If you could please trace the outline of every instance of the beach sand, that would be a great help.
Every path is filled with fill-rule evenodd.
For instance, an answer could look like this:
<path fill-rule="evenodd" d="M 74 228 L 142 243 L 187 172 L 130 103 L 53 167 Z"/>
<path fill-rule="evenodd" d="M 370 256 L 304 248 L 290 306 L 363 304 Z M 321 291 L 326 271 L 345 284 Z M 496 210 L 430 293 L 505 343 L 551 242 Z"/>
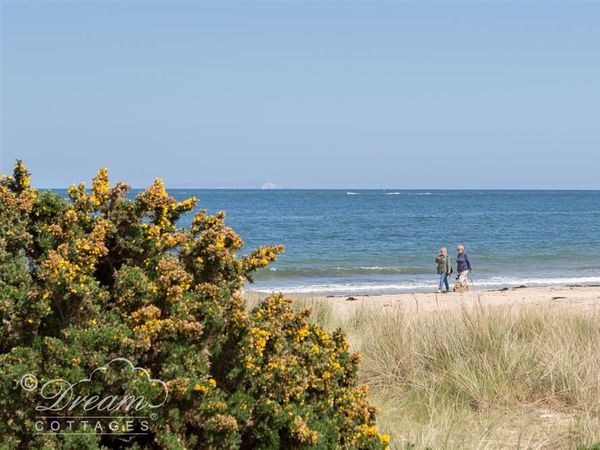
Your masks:
<path fill-rule="evenodd" d="M 580 311 L 600 312 L 600 286 L 579 286 L 567 285 L 565 286 L 537 287 L 520 287 L 501 290 L 475 290 L 465 293 L 415 293 L 379 295 L 325 296 L 306 294 L 286 294 L 290 298 L 326 302 L 332 309 L 337 318 L 343 320 L 349 318 L 359 309 L 367 308 L 376 310 L 393 309 L 401 308 L 407 313 L 431 312 L 465 308 L 489 307 L 510 308 L 540 306 L 553 308 L 574 308 Z M 267 294 L 253 292 L 251 298 L 264 298 Z"/>

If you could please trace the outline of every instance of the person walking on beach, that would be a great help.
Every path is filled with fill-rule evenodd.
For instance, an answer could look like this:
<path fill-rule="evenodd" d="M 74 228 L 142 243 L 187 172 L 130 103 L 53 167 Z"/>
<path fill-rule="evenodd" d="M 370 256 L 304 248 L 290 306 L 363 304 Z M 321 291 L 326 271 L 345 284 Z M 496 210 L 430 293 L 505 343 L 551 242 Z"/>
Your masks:
<path fill-rule="evenodd" d="M 445 292 L 449 292 L 449 286 L 448 277 L 452 271 L 451 263 L 445 247 L 440 248 L 438 256 L 436 258 L 437 268 L 437 272 L 440 276 L 439 278 L 438 293 L 441 293 L 444 286 L 445 286 Z"/>
<path fill-rule="evenodd" d="M 458 256 L 457 254 L 457 263 L 458 281 L 455 290 L 468 290 L 468 282 L 467 280 L 468 276 L 472 270 L 472 265 L 463 245 L 459 244 L 457 247 Z"/>

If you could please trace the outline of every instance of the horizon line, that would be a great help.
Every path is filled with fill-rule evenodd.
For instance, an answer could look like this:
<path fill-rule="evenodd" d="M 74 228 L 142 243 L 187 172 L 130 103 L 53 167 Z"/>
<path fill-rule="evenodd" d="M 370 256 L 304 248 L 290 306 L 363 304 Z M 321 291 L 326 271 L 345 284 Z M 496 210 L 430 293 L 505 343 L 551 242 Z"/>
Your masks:
<path fill-rule="evenodd" d="M 519 187 L 513 188 L 479 188 L 473 187 L 451 188 L 360 188 L 356 187 L 334 188 L 309 187 L 307 188 L 285 188 L 287 187 L 265 189 L 260 187 L 176 187 L 164 186 L 168 190 L 219 190 L 242 191 L 246 190 L 259 191 L 354 191 L 593 191 L 600 191 L 600 188 L 523 188 Z M 42 190 L 66 190 L 72 185 L 64 187 L 38 187 L 34 186 L 34 188 Z M 140 187 L 131 186 L 130 190 L 145 190 L 150 186 Z M 91 187 L 86 187 L 86 189 L 91 189 Z"/>

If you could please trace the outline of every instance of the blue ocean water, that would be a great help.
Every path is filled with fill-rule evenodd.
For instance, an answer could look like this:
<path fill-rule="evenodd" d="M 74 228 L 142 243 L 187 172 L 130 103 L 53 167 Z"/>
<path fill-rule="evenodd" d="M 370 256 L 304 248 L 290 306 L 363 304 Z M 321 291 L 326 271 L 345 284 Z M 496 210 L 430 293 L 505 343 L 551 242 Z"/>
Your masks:
<path fill-rule="evenodd" d="M 437 286 L 435 258 L 440 247 L 445 245 L 454 259 L 457 243 L 464 243 L 475 269 L 472 276 L 475 289 L 491 289 L 523 285 L 538 286 L 561 284 L 600 284 L 600 191 L 557 191 L 393 190 L 219 190 L 175 189 L 169 191 L 178 201 L 195 195 L 199 200 L 198 207 L 214 212 L 225 209 L 228 223 L 239 233 L 247 245 L 243 253 L 263 244 L 284 244 L 287 250 L 272 266 L 259 272 L 248 289 L 261 291 L 308 292 L 336 295 L 414 292 L 435 290 Z M 189 226 L 193 217 L 189 214 L 181 218 L 181 225 Z"/>
<path fill-rule="evenodd" d="M 436 289 L 435 258 L 440 247 L 445 245 L 454 259 L 457 242 L 464 244 L 475 268 L 472 278 L 476 289 L 489 289 L 523 285 L 532 286 L 560 284 L 600 284 L 600 191 L 499 191 L 429 190 L 170 190 L 171 194 L 180 200 L 192 195 L 199 197 L 199 206 L 212 212 L 226 210 L 228 222 L 242 237 L 249 248 L 265 244 L 284 243 L 286 251 L 273 266 L 258 273 L 249 289 L 262 291 L 315 292 L 326 294 L 364 294 L 427 291 Z M 191 219 L 185 216 L 183 223 Z"/>

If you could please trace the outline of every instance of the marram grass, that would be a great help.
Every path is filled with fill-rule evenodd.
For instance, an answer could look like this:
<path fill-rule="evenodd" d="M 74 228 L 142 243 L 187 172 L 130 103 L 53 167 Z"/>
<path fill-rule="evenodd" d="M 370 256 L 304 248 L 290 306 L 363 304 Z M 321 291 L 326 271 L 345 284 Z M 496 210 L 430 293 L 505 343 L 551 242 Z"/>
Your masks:
<path fill-rule="evenodd" d="M 538 305 L 516 308 L 479 307 L 472 309 L 465 308 L 441 314 L 434 311 L 416 314 L 397 309 L 358 308 L 348 319 L 337 319 L 325 299 L 297 299 L 296 304 L 302 307 L 313 306 L 313 318 L 328 328 L 342 327 L 352 348 L 361 354 L 360 377 L 362 382 L 370 385 L 370 399 L 382 409 L 377 421 L 380 429 L 391 436 L 391 448 L 399 449 L 512 448 L 590 448 L 600 441 L 600 320 L 599 314 L 572 308 L 560 309 Z"/>

